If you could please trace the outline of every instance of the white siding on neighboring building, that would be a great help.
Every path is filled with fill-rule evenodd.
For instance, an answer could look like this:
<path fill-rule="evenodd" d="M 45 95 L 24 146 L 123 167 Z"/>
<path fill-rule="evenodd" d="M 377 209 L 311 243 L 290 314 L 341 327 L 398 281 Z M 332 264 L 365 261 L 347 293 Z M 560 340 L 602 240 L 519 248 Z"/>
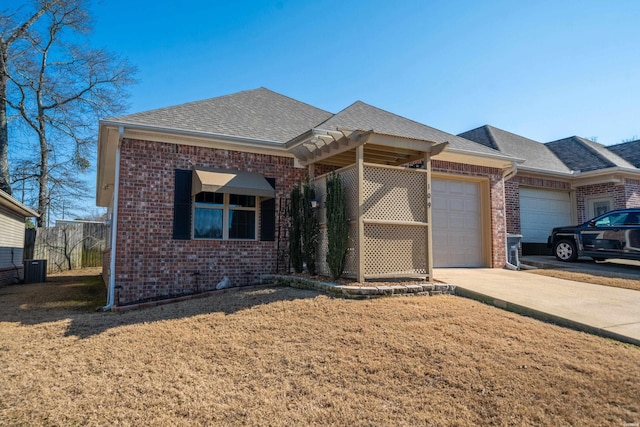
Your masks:
<path fill-rule="evenodd" d="M 16 214 L 1 206 L 0 207 L 0 269 L 9 268 L 13 268 L 14 265 L 21 266 L 23 261 L 23 254 L 25 230 L 24 217 Z"/>

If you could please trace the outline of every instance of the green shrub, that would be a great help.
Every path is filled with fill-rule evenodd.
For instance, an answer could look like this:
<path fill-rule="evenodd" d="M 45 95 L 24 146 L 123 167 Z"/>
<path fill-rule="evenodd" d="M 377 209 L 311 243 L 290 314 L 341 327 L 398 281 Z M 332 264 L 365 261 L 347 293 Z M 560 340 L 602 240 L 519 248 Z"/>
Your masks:
<path fill-rule="evenodd" d="M 326 185 L 327 193 L 325 206 L 326 210 L 328 249 L 326 259 L 333 281 L 341 276 L 344 270 L 347 250 L 348 248 L 348 222 L 344 187 L 340 176 L 333 172 L 328 176 Z"/>

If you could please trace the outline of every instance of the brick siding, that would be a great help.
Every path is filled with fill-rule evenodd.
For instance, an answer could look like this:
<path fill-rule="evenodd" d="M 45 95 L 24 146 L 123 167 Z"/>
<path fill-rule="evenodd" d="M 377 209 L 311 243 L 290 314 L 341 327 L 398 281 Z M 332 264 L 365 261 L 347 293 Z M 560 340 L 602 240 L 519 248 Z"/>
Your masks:
<path fill-rule="evenodd" d="M 217 240 L 173 240 L 174 170 L 207 167 L 258 172 L 264 176 L 276 179 L 276 195 L 277 199 L 287 197 L 294 185 L 298 184 L 307 173 L 306 169 L 295 168 L 293 158 L 204 147 L 198 147 L 132 139 L 124 139 L 121 146 L 120 181 L 118 214 L 117 263 L 115 270 L 116 306 L 214 289 L 224 276 L 229 277 L 234 285 L 247 285 L 255 282 L 261 274 L 274 272 L 276 267 L 276 242 Z M 490 193 L 492 246 L 491 263 L 493 267 L 503 267 L 506 261 L 505 239 L 506 235 L 504 204 L 505 187 L 501 169 L 437 161 L 432 161 L 433 171 L 489 178 Z M 109 253 L 104 253 L 104 276 L 107 281 Z M 315 171 L 324 171 L 323 166 L 318 166 Z"/>
<path fill-rule="evenodd" d="M 252 171 L 276 179 L 276 198 L 286 197 L 294 184 L 299 182 L 306 175 L 306 169 L 294 168 L 293 159 L 285 157 L 139 140 L 124 139 L 121 148 L 120 183 L 118 213 L 118 232 L 116 248 L 116 305 L 122 305 L 152 299 L 212 289 L 227 275 L 234 285 L 244 285 L 255 282 L 260 274 L 274 272 L 276 262 L 276 242 L 217 240 L 173 240 L 174 169 L 190 169 L 194 166 Z"/>
<path fill-rule="evenodd" d="M 604 183 L 602 184 L 596 184 L 578 187 L 576 189 L 576 201 L 578 222 L 581 223 L 588 220 L 587 206 L 586 204 L 588 198 L 601 196 L 604 197 L 613 197 L 613 204 L 612 209 L 626 208 L 625 186 L 612 183 Z"/>
<path fill-rule="evenodd" d="M 640 207 L 640 180 L 625 179 L 625 197 L 626 205 L 625 207 L 629 208 L 636 207 Z"/>

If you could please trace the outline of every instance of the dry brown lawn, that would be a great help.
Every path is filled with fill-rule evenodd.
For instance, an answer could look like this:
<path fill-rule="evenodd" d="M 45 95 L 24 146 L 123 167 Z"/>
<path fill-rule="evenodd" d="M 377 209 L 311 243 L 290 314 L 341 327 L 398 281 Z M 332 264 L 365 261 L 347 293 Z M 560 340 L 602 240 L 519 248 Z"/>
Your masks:
<path fill-rule="evenodd" d="M 462 298 L 450 296 L 383 298 L 372 300 L 333 299 L 313 292 L 281 287 L 224 294 L 202 299 L 124 313 L 98 313 L 92 309 L 104 301 L 104 287 L 95 276 L 79 276 L 70 278 L 59 277 L 47 284 L 12 286 L 0 290 L 0 423 L 4 425 L 273 425 L 614 425 L 640 422 L 640 348 L 550 325 Z"/>
<path fill-rule="evenodd" d="M 606 273 L 601 273 L 597 275 L 593 274 L 579 273 L 575 272 L 555 269 L 537 269 L 533 270 L 525 270 L 531 273 L 568 280 L 590 283 L 600 285 L 630 289 L 640 291 L 640 279 L 632 279 L 619 277 L 614 274 L 606 275 Z"/>

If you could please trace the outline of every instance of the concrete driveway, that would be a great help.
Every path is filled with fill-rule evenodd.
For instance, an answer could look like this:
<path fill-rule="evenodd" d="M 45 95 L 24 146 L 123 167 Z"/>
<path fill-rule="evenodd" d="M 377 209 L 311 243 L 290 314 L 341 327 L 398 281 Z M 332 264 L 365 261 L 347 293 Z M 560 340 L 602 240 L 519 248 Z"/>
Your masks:
<path fill-rule="evenodd" d="M 584 272 L 586 273 L 640 280 L 640 261 L 619 259 L 612 259 L 597 262 L 588 257 L 581 257 L 575 262 L 563 262 L 558 260 L 553 256 L 548 256 L 536 255 L 534 256 L 523 256 L 520 260 L 522 264 L 545 268 L 551 268 L 577 272 Z"/>
<path fill-rule="evenodd" d="M 435 268 L 433 278 L 444 283 L 456 285 L 456 294 L 477 299 L 496 306 L 543 320 L 626 342 L 640 346 L 640 291 L 596 285 L 542 276 L 520 271 L 501 269 Z"/>

